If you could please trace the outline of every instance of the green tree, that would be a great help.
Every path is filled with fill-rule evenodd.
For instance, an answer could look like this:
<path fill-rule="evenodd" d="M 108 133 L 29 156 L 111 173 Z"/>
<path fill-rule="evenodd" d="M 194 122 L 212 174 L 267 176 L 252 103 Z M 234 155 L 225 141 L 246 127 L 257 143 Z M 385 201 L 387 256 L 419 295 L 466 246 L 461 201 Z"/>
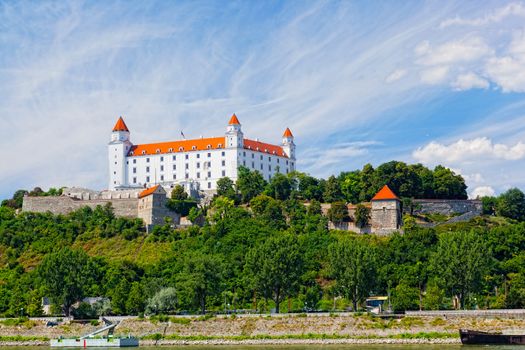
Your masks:
<path fill-rule="evenodd" d="M 482 202 L 482 213 L 485 215 L 494 215 L 496 212 L 497 201 L 497 197 L 487 196 L 481 198 Z"/>
<path fill-rule="evenodd" d="M 356 227 L 357 226 L 361 228 L 367 226 L 369 222 L 370 218 L 370 208 L 367 207 L 359 203 L 356 207 L 354 220 L 355 220 Z"/>
<path fill-rule="evenodd" d="M 265 193 L 270 196 L 278 200 L 285 200 L 289 198 L 292 190 L 292 184 L 290 178 L 280 173 L 276 173 L 272 178 L 266 187 Z"/>
<path fill-rule="evenodd" d="M 167 314 L 175 312 L 177 310 L 178 298 L 178 294 L 175 288 L 171 287 L 166 287 L 161 289 L 156 293 L 147 301 L 146 310 L 146 314 Z"/>
<path fill-rule="evenodd" d="M 325 188 L 323 194 L 323 198 L 326 203 L 330 203 L 343 200 L 343 195 L 341 191 L 341 186 L 338 180 L 335 176 L 330 176 L 326 182 Z"/>
<path fill-rule="evenodd" d="M 419 292 L 418 288 L 413 287 L 409 286 L 407 282 L 402 282 L 397 285 L 393 292 L 392 299 L 392 306 L 395 311 L 416 310 L 419 305 Z"/>
<path fill-rule="evenodd" d="M 482 283 L 484 276 L 489 272 L 491 254 L 486 244 L 478 233 L 473 231 L 467 232 L 452 232 L 443 232 L 439 237 L 439 241 L 435 252 L 432 258 L 431 266 L 433 273 L 436 278 L 440 278 L 444 281 L 444 285 L 451 295 L 457 295 L 460 301 L 461 307 L 465 307 L 468 299 L 472 293 L 481 291 Z"/>
<path fill-rule="evenodd" d="M 275 302 L 276 308 L 276 312 L 280 313 L 280 303 L 287 297 L 296 292 L 299 287 L 301 277 L 304 271 L 304 263 L 300 248 L 296 237 L 289 234 L 276 234 L 253 248 L 247 253 L 246 260 L 245 272 L 251 281 L 253 288 L 263 295 L 266 298 L 270 298 Z"/>
<path fill-rule="evenodd" d="M 327 215 L 329 220 L 337 226 L 349 218 L 348 213 L 348 208 L 345 202 L 337 201 L 336 202 L 332 202 L 330 207 L 328 210 Z"/>
<path fill-rule="evenodd" d="M 341 173 L 340 177 L 341 189 L 343 194 L 347 201 L 354 204 L 359 203 L 359 196 L 362 189 L 361 176 L 360 171 L 357 170 L 355 171 L 345 173 Z"/>
<path fill-rule="evenodd" d="M 76 302 L 84 297 L 84 293 L 86 286 L 90 284 L 89 258 L 85 252 L 80 250 L 73 250 L 67 247 L 54 253 L 47 255 L 38 267 L 37 271 L 43 285 L 57 305 L 62 305 L 66 316 L 69 316 L 71 307 Z"/>
<path fill-rule="evenodd" d="M 436 197 L 440 199 L 467 199 L 466 186 L 465 182 L 461 175 L 456 175 L 453 171 L 449 169 L 439 165 L 434 170 L 434 193 Z"/>
<path fill-rule="evenodd" d="M 376 261 L 377 261 L 375 249 L 367 243 L 360 240 L 344 238 L 329 246 L 329 256 L 331 276 L 335 279 L 337 290 L 350 300 L 352 300 L 353 310 L 357 310 L 358 303 L 368 296 L 372 289 L 377 275 Z"/>
<path fill-rule="evenodd" d="M 525 221 L 525 196 L 523 192 L 517 188 L 511 188 L 505 192 L 500 195 L 497 201 L 496 207 L 496 211 L 497 215 L 521 221 Z"/>
<path fill-rule="evenodd" d="M 146 299 L 145 298 L 145 290 L 140 282 L 132 282 L 131 286 L 126 304 L 126 309 L 128 314 L 137 315 L 140 313 L 144 312 L 145 308 Z"/>
<path fill-rule="evenodd" d="M 217 182 L 217 194 L 218 196 L 222 196 L 233 200 L 236 200 L 237 196 L 234 186 L 234 182 L 228 177 L 221 177 Z"/>
<path fill-rule="evenodd" d="M 176 185 L 173 189 L 171 193 L 171 199 L 176 200 L 186 200 L 188 199 L 188 195 L 185 191 L 183 186 L 179 185 Z"/>
<path fill-rule="evenodd" d="M 236 184 L 237 189 L 241 195 L 241 199 L 243 203 L 247 203 L 253 198 L 263 192 L 266 186 L 266 182 L 262 176 L 258 171 L 251 171 L 247 168 L 242 166 L 238 168 L 238 178 Z"/>
<path fill-rule="evenodd" d="M 182 269 L 176 278 L 178 287 L 180 291 L 186 298 L 194 301 L 194 305 L 198 305 L 202 314 L 206 314 L 206 309 L 207 299 L 216 295 L 220 292 L 220 286 L 222 278 L 222 259 L 217 255 L 194 252 L 196 253 L 187 254 L 183 262 Z"/>

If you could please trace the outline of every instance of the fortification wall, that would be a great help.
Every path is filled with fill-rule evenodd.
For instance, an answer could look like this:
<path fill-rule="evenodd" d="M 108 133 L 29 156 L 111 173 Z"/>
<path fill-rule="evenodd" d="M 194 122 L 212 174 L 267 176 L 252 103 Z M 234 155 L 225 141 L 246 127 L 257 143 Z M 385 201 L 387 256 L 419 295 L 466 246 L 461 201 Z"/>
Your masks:
<path fill-rule="evenodd" d="M 114 210 L 115 215 L 119 217 L 124 217 L 133 218 L 137 217 L 137 211 L 138 199 L 134 198 L 120 199 L 102 199 L 80 200 L 65 196 L 32 197 L 26 196 L 23 200 L 22 211 L 35 212 L 46 212 L 48 211 L 54 214 L 66 214 L 85 206 L 90 207 L 94 209 L 97 205 L 103 206 L 110 202 Z"/>
<path fill-rule="evenodd" d="M 448 200 L 426 199 L 417 199 L 412 201 L 415 207 L 414 214 L 428 214 L 437 213 L 445 215 L 462 214 L 470 212 L 480 215 L 482 212 L 482 202 L 479 200 Z"/>

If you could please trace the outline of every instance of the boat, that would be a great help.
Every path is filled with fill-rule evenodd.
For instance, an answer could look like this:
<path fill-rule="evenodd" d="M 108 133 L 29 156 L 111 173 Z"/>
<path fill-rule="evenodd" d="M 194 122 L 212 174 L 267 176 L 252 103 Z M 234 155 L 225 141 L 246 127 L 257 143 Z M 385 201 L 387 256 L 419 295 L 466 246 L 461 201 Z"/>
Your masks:
<path fill-rule="evenodd" d="M 60 337 L 56 339 L 52 339 L 50 342 L 50 347 L 73 348 L 102 347 L 137 347 L 139 343 L 138 339 L 132 336 L 124 337 L 114 337 L 113 335 L 115 327 L 121 322 L 112 323 L 105 318 L 102 318 L 105 324 L 102 328 L 98 329 L 93 332 L 78 338 L 66 338 Z M 107 336 L 97 336 L 101 333 L 108 331 Z"/>
<path fill-rule="evenodd" d="M 470 344 L 485 345 L 500 344 L 525 345 L 525 335 L 521 334 L 504 334 L 500 332 L 487 332 L 471 330 L 461 329 L 459 331 L 462 344 Z"/>

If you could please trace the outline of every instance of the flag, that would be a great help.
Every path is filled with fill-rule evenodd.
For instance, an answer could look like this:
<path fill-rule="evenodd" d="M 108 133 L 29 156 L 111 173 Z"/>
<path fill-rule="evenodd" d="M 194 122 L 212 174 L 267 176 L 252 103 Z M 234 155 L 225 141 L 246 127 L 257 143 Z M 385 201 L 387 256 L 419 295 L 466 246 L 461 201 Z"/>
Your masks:
<path fill-rule="evenodd" d="M 183 132 L 181 130 L 181 136 L 184 140 L 185 138 L 185 136 Z"/>

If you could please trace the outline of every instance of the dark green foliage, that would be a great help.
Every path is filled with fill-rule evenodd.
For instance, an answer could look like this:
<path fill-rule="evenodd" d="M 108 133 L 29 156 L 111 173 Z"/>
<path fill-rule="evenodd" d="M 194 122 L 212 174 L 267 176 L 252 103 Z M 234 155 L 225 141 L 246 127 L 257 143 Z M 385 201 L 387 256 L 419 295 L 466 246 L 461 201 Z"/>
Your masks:
<path fill-rule="evenodd" d="M 348 220 L 349 218 L 348 213 L 348 209 L 346 203 L 340 201 L 336 201 L 331 203 L 331 206 L 327 213 L 328 219 L 336 225 L 340 224 L 344 221 Z"/>
<path fill-rule="evenodd" d="M 267 183 L 262 176 L 258 171 L 251 171 L 247 168 L 242 166 L 238 168 L 238 178 L 236 184 L 237 190 L 241 196 L 241 200 L 243 203 L 247 203 L 253 198 L 263 192 L 267 184 Z"/>
<path fill-rule="evenodd" d="M 280 173 L 276 173 L 272 178 L 269 183 L 266 187 L 265 193 L 275 199 L 280 200 L 285 200 L 289 198 L 292 190 L 292 182 L 290 178 Z"/>
<path fill-rule="evenodd" d="M 197 208 L 197 202 L 191 199 L 183 200 L 171 199 L 166 203 L 166 207 L 173 211 L 182 215 L 183 216 L 187 216 L 192 208 Z"/>
<path fill-rule="evenodd" d="M 299 245 L 296 237 L 289 234 L 283 234 L 279 233 L 271 237 L 248 252 L 246 260 L 246 273 L 250 281 L 252 287 L 266 298 L 271 298 L 275 303 L 277 314 L 280 310 L 280 303 L 287 297 L 298 290 L 300 283 L 300 279 L 304 271 L 304 263 Z"/>
<path fill-rule="evenodd" d="M 359 204 L 356 206 L 355 215 L 354 217 L 356 226 L 360 227 L 364 227 L 368 225 L 370 217 L 370 209 L 362 204 Z"/>
<path fill-rule="evenodd" d="M 520 190 L 516 188 L 512 188 L 507 191 L 499 196 L 496 203 L 496 213 L 501 216 L 521 221 L 525 221 L 525 197 L 524 193 Z"/>
<path fill-rule="evenodd" d="M 237 199 L 237 194 L 234 187 L 234 183 L 231 179 L 227 177 L 222 177 L 224 178 L 220 178 L 217 182 L 217 195 L 219 196 L 223 196 L 230 199 L 235 200 Z"/>
<path fill-rule="evenodd" d="M 171 199 L 176 200 L 184 201 L 184 200 L 188 199 L 188 195 L 185 191 L 182 185 L 176 185 L 173 189 L 171 193 Z"/>

